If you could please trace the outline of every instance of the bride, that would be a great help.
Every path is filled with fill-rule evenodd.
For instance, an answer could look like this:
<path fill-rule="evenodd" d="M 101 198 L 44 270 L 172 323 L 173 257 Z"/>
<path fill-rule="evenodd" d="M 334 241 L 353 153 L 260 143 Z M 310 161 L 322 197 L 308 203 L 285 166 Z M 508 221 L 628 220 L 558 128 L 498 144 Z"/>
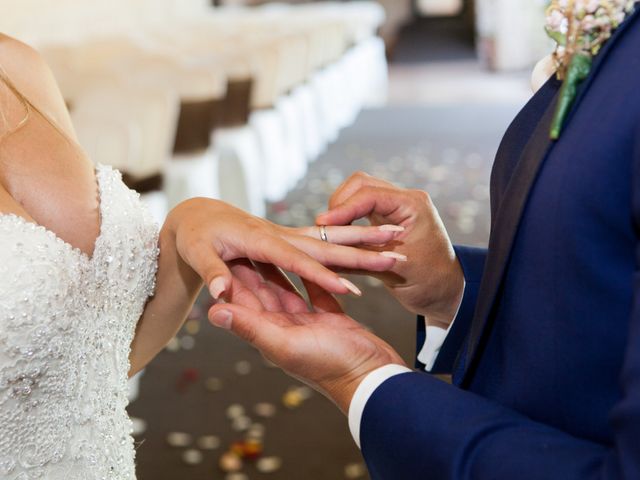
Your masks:
<path fill-rule="evenodd" d="M 173 209 L 159 232 L 136 194 L 125 187 L 118 172 L 107 166 L 94 166 L 78 145 L 65 105 L 49 69 L 35 50 L 6 36 L 0 38 L 0 478 L 23 479 L 135 479 L 133 442 L 127 412 L 127 377 L 142 369 L 164 347 L 181 326 L 204 282 L 215 299 L 239 294 L 228 262 L 244 258 L 276 265 L 337 294 L 359 293 L 356 287 L 326 266 L 383 271 L 392 268 L 398 256 L 321 242 L 318 227 L 295 229 L 280 227 L 254 217 L 221 202 L 207 199 L 191 199 Z M 392 240 L 399 227 L 329 227 L 331 240 L 345 245 L 384 244 Z"/>

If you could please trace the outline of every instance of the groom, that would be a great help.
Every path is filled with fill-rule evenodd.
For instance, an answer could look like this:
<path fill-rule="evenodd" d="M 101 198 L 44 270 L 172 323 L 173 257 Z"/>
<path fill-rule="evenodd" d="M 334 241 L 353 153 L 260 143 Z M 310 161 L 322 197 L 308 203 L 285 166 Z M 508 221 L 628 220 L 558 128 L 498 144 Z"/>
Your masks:
<path fill-rule="evenodd" d="M 558 142 L 548 139 L 560 84 L 552 78 L 527 104 L 507 130 L 494 164 L 491 182 L 492 231 L 488 250 L 452 246 L 440 220 L 426 193 L 402 190 L 366 175 L 355 175 L 332 196 L 331 210 L 317 219 L 321 225 L 343 225 L 365 216 L 374 224 L 397 224 L 406 227 L 393 248 L 409 258 L 383 280 L 404 306 L 419 315 L 419 372 L 410 371 L 391 347 L 342 313 L 334 299 L 313 284 L 306 284 L 313 307 L 312 313 L 271 266 L 236 263 L 231 303 L 212 307 L 210 321 L 246 339 L 289 373 L 308 382 L 333 400 L 349 417 L 350 428 L 362 451 L 373 479 L 405 480 L 410 479 L 640 479 L 640 89 L 640 15 L 636 9 L 598 54 L 588 77 L 581 85 Z M 452 373 L 453 386 L 440 381 L 430 373 Z M 331 241 L 331 226 L 324 235 Z"/>

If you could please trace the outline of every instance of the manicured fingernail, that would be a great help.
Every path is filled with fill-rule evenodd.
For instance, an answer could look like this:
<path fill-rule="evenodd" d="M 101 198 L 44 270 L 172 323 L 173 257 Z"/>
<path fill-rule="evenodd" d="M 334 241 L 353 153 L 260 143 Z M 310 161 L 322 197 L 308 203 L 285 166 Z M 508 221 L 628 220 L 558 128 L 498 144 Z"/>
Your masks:
<path fill-rule="evenodd" d="M 218 327 L 223 329 L 230 330 L 231 328 L 232 320 L 233 316 L 231 312 L 227 310 L 219 310 L 212 315 L 211 321 L 214 325 Z"/>
<path fill-rule="evenodd" d="M 408 260 L 406 255 L 400 254 L 395 252 L 385 251 L 380 253 L 380 255 L 387 258 L 391 258 L 401 262 L 405 262 Z"/>
<path fill-rule="evenodd" d="M 383 225 L 379 227 L 378 227 L 380 231 L 387 232 L 404 232 L 405 228 L 401 226 L 395 225 Z"/>
<path fill-rule="evenodd" d="M 219 299 L 221 294 L 226 290 L 225 282 L 223 277 L 217 277 L 210 283 L 209 291 L 212 297 L 217 300 Z"/>
<path fill-rule="evenodd" d="M 348 280 L 343 278 L 339 278 L 340 282 L 350 291 L 354 294 L 358 296 L 362 296 L 362 294 L 361 290 Z"/>

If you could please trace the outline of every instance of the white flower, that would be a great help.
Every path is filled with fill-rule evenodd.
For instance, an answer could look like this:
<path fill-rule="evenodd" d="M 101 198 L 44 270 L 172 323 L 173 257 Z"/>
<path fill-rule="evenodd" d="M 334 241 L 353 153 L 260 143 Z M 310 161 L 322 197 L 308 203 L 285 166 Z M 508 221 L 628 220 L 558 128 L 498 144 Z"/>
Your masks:
<path fill-rule="evenodd" d="M 547 18 L 547 24 L 549 28 L 553 31 L 562 33 L 566 34 L 568 30 L 568 21 L 566 17 L 558 10 L 553 10 Z"/>
<path fill-rule="evenodd" d="M 600 5 L 600 0 L 586 0 L 585 10 L 590 14 L 594 14 Z"/>
<path fill-rule="evenodd" d="M 594 30 L 595 29 L 597 25 L 595 17 L 592 15 L 588 15 L 583 18 L 581 22 L 581 26 L 582 30 L 586 32 L 590 32 Z"/>
<path fill-rule="evenodd" d="M 617 24 L 621 24 L 624 20 L 626 16 L 626 12 L 623 10 L 621 10 L 614 15 L 613 19 Z"/>

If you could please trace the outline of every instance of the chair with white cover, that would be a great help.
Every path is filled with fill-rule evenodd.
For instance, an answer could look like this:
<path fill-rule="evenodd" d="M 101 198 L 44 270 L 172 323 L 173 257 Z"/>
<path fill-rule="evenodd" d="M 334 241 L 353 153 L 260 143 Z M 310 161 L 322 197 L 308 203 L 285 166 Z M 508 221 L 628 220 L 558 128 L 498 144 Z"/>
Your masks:
<path fill-rule="evenodd" d="M 264 161 L 255 132 L 248 123 L 252 90 L 256 73 L 255 54 L 245 42 L 224 31 L 214 30 L 210 24 L 203 22 L 176 26 L 170 31 L 154 32 L 154 38 L 160 42 L 168 42 L 167 48 L 172 49 L 172 55 L 177 55 L 182 58 L 190 58 L 200 65 L 206 64 L 209 59 L 215 58 L 219 60 L 217 68 L 223 70 L 227 79 L 227 90 L 222 107 L 221 118 L 213 132 L 211 143 L 217 158 L 220 182 L 218 194 L 220 199 L 259 216 L 266 215 L 265 193 L 263 185 L 265 168 Z"/>
<path fill-rule="evenodd" d="M 142 85 L 154 84 L 161 88 L 169 90 L 180 99 L 180 106 L 172 156 L 165 166 L 165 176 L 164 187 L 171 207 L 191 197 L 219 198 L 218 160 L 211 145 L 210 138 L 211 132 L 215 125 L 220 106 L 226 91 L 226 79 L 222 73 L 210 65 L 193 65 L 167 55 L 147 55 L 134 59 L 119 64 L 120 72 L 131 72 L 131 82 L 138 82 Z"/>
<path fill-rule="evenodd" d="M 120 170 L 126 183 L 132 188 L 140 192 L 143 200 L 147 203 L 156 221 L 162 223 L 168 211 L 168 201 L 162 190 L 163 173 L 171 151 L 170 147 L 175 132 L 177 116 L 177 98 L 169 91 L 149 85 L 144 88 L 128 83 L 126 79 L 121 79 L 117 86 L 112 83 L 95 84 L 91 87 L 86 87 L 74 101 L 72 117 L 80 142 L 93 160 L 97 163 L 109 164 Z"/>

